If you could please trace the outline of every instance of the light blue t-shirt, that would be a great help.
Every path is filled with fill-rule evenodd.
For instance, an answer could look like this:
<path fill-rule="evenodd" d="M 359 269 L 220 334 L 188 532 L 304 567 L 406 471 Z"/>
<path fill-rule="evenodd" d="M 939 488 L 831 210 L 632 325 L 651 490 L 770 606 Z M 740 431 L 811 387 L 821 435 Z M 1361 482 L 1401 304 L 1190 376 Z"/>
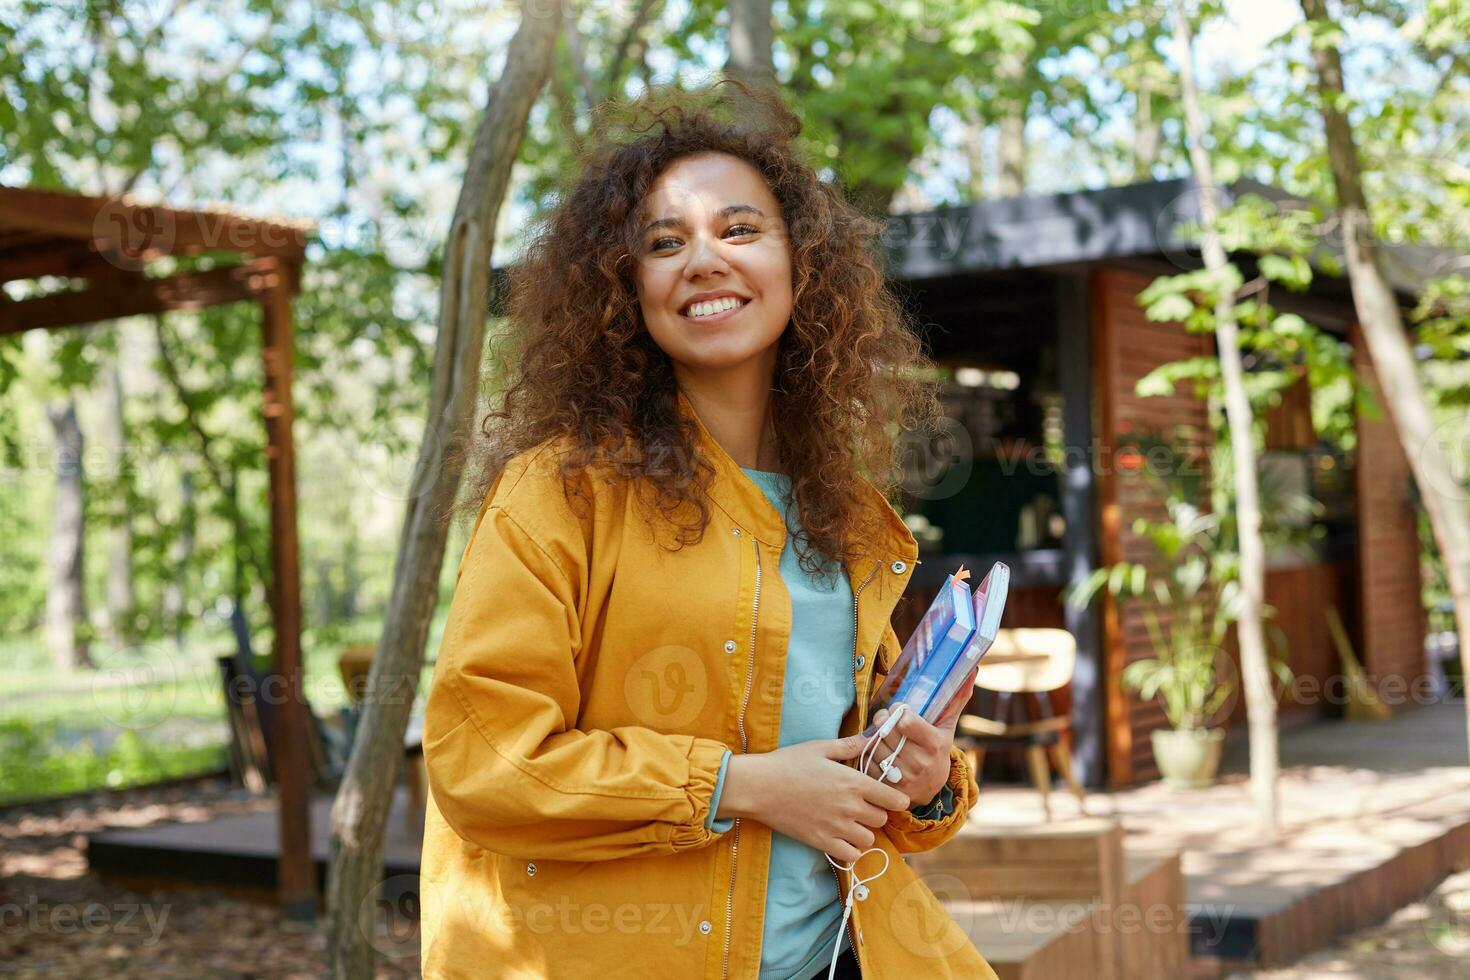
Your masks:
<path fill-rule="evenodd" d="M 853 635 L 853 595 L 848 578 L 840 565 L 829 565 L 827 572 L 811 576 L 800 567 L 794 539 L 801 526 L 788 475 L 743 468 L 787 521 L 788 534 L 778 571 L 791 599 L 792 621 L 783 686 L 779 747 L 838 737 L 841 720 L 854 703 L 856 694 L 852 663 Z M 841 904 L 836 877 L 824 853 L 773 830 L 759 980 L 803 980 L 829 965 L 841 924 Z M 734 819 L 714 820 L 731 752 L 723 757 L 706 826 L 720 833 L 732 828 Z M 933 810 L 923 807 L 924 815 L 938 817 L 951 810 L 948 804 Z M 850 937 L 843 936 L 843 949 L 850 947 Z"/>

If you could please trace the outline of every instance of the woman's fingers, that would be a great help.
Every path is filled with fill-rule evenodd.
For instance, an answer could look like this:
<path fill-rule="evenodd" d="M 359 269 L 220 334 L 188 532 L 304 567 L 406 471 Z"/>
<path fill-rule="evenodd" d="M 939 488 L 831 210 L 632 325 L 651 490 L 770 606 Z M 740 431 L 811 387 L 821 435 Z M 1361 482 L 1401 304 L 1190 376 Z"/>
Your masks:
<path fill-rule="evenodd" d="M 862 785 L 861 790 L 864 799 L 873 804 L 886 810 L 897 810 L 906 809 L 911 805 L 907 794 L 892 784 L 874 779 L 869 779 Z"/>

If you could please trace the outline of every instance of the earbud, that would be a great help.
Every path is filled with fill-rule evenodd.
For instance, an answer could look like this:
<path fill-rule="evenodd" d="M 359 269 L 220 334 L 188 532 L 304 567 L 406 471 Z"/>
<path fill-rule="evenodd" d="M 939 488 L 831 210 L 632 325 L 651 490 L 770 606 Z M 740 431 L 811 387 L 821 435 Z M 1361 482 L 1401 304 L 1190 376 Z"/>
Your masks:
<path fill-rule="evenodd" d="M 877 732 L 874 737 L 880 740 L 888 735 L 897 725 L 903 713 L 908 707 L 907 703 L 900 703 L 884 722 Z"/>
<path fill-rule="evenodd" d="M 855 890 L 856 898 L 859 900 L 865 900 L 869 894 L 869 890 L 865 884 L 858 884 Z"/>
<path fill-rule="evenodd" d="M 882 778 L 895 784 L 902 780 L 902 774 L 900 768 L 895 765 L 886 769 L 883 774 Z"/>

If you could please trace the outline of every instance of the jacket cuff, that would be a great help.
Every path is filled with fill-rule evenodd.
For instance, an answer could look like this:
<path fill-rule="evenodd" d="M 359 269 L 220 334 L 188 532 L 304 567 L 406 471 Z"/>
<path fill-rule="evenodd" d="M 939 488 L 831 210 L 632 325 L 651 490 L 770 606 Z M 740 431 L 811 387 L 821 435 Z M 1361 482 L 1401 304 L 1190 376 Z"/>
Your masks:
<path fill-rule="evenodd" d="M 688 757 L 689 771 L 686 789 L 693 813 L 687 823 L 676 825 L 669 843 L 676 850 L 703 846 L 712 841 L 717 833 L 706 824 L 711 813 L 714 793 L 721 774 L 722 763 L 729 750 L 724 743 L 708 738 L 692 737 Z"/>
<path fill-rule="evenodd" d="M 934 820 L 941 819 L 954 811 L 954 794 L 950 786 L 945 784 L 930 803 L 909 808 L 909 812 L 919 819 L 924 820 Z"/>
<path fill-rule="evenodd" d="M 938 847 L 957 833 L 967 818 L 970 809 L 978 799 L 979 788 L 970 770 L 967 758 L 959 747 L 953 745 L 950 750 L 951 764 L 950 774 L 946 784 L 952 795 L 953 811 L 936 819 L 923 819 L 908 810 L 891 811 L 884 829 L 900 853 L 909 853 L 925 851 Z"/>
<path fill-rule="evenodd" d="M 723 789 L 729 761 L 733 754 L 730 750 L 726 749 L 719 766 L 718 775 L 705 822 L 705 827 L 716 833 L 723 833 L 731 829 L 734 823 L 734 818 L 715 819 L 715 815 L 718 811 L 719 802 Z"/>

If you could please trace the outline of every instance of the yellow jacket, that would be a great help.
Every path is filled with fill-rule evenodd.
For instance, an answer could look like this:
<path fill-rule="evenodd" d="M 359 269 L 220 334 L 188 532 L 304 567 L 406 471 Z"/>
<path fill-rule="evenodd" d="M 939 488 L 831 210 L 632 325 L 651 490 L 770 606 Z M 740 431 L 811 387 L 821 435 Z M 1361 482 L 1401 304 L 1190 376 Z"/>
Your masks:
<path fill-rule="evenodd" d="M 699 421 L 701 452 L 716 468 L 704 540 L 670 553 L 653 538 L 673 542 L 672 524 L 647 521 L 650 508 L 590 470 L 580 479 L 587 505 L 563 496 L 556 439 L 515 458 L 490 488 L 463 556 L 424 719 L 424 749 L 430 788 L 421 870 L 422 973 L 426 978 L 756 980 L 760 961 L 770 828 L 747 818 L 722 835 L 704 828 L 723 751 L 764 752 L 776 749 L 791 603 L 777 571 L 787 531 L 781 516 Z M 890 864 L 854 909 L 849 928 L 865 978 L 994 980 L 995 974 L 901 854 L 935 848 L 958 832 L 979 792 L 962 752 L 953 749 L 950 779 L 955 812 L 937 821 L 894 810 L 875 835 Z M 918 559 L 914 537 L 880 493 L 865 483 L 865 502 L 887 516 L 873 555 L 847 567 L 856 606 L 855 704 L 841 722 L 844 737 L 864 728 L 875 673 L 890 666 L 901 646 L 889 620 Z M 883 864 L 873 853 L 858 866 L 868 876 Z M 690 401 L 680 392 L 680 410 L 699 422 Z"/>

